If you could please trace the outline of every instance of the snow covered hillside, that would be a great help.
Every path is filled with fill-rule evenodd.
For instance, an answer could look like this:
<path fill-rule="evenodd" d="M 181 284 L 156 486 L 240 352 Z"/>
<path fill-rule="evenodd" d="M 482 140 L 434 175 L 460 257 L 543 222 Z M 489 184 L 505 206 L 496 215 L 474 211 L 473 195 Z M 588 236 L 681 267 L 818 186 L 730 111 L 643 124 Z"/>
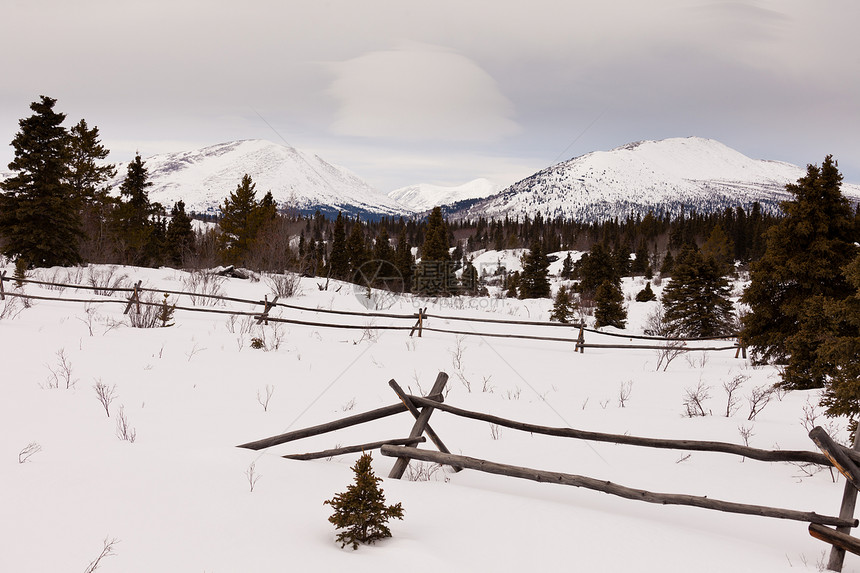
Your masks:
<path fill-rule="evenodd" d="M 157 155 L 144 159 L 153 186 L 149 188 L 150 200 L 160 202 L 169 209 L 177 200 L 184 199 L 188 211 L 206 212 L 218 209 L 230 192 L 234 191 L 245 173 L 249 174 L 255 183 L 258 200 L 270 190 L 280 207 L 291 207 L 310 215 L 317 209 L 327 214 L 336 214 L 339 209 L 352 215 L 361 214 L 365 216 L 394 215 L 409 213 L 406 209 L 346 169 L 329 164 L 318 156 L 306 153 L 295 148 L 262 140 L 244 140 L 220 144 L 191 151 Z M 126 165 L 119 164 L 114 184 L 119 186 L 126 173 Z"/>
<path fill-rule="evenodd" d="M 632 143 L 609 151 L 593 152 L 547 168 L 513 185 L 497 195 L 470 206 L 455 215 L 499 217 L 541 213 L 546 218 L 562 217 L 588 221 L 604 220 L 615 217 L 623 218 L 632 213 L 644 214 L 648 211 L 678 213 L 683 209 L 704 212 L 721 211 L 727 207 L 748 206 L 757 201 L 766 208 L 775 209 L 780 201 L 791 197 L 783 188 L 805 174 L 806 169 L 788 163 L 752 159 L 714 140 L 691 137 Z M 843 193 L 856 202 L 860 201 L 860 185 L 843 184 Z"/>
<path fill-rule="evenodd" d="M 807 435 L 809 423 L 825 424 L 814 392 L 778 394 L 750 421 L 749 396 L 778 380 L 775 367 L 754 367 L 731 351 L 690 353 L 658 371 L 656 351 L 595 348 L 576 354 L 572 343 L 433 333 L 410 338 L 407 331 L 372 331 L 362 327 L 404 323 L 384 317 L 342 316 L 279 307 L 272 314 L 310 322 L 355 324 L 356 330 L 273 323 L 260 327 L 249 317 L 177 310 L 171 328 L 131 329 L 124 300 L 72 289 L 52 290 L 28 283 L 23 291 L 34 295 L 106 301 L 89 303 L 37 300 L 27 309 L 11 296 L 0 302 L 0 347 L 4 348 L 0 389 L 0 540 L 0 571 L 84 571 L 111 539 L 113 551 L 99 563 L 99 573 L 335 571 L 378 573 L 407 567 L 413 571 L 644 571 L 666 573 L 753 571 L 757 573 L 817 571 L 829 547 L 809 536 L 806 523 L 643 503 L 573 487 L 525 481 L 466 470 L 456 473 L 415 463 L 411 474 L 425 480 L 383 480 L 387 503 L 403 503 L 405 519 L 389 523 L 394 537 L 368 547 L 340 549 L 324 502 L 352 484 L 355 455 L 310 461 L 286 460 L 281 455 L 408 436 L 414 420 L 408 413 L 256 452 L 236 445 L 400 402 L 387 384 L 392 378 L 412 394 L 427 393 L 440 370 L 449 373 L 446 404 L 543 425 L 652 437 L 725 441 L 770 449 L 815 449 Z M 430 424 L 452 452 L 499 462 L 587 476 L 631 487 L 837 515 L 844 481 L 829 471 L 783 463 L 771 464 L 720 454 L 640 448 L 533 435 L 435 411 Z M 431 314 L 545 321 L 552 306 L 550 299 L 523 301 L 492 297 L 428 300 L 388 296 L 378 299 L 385 312 L 411 315 L 421 305 Z M 176 270 L 95 266 L 84 269 L 39 269 L 30 278 L 79 284 L 112 280 L 179 292 L 193 288 L 190 274 Z M 360 292 L 335 281 L 322 291 L 316 279 L 302 278 L 300 294 L 285 302 L 308 308 L 365 312 Z M 269 279 L 255 282 L 227 278 L 210 283 L 210 290 L 255 301 L 272 294 Z M 631 300 L 645 282 L 627 278 L 628 334 L 641 334 L 656 304 Z M 546 333 L 539 327 L 466 323 L 431 317 L 426 326 L 482 332 Z M 706 416 L 685 417 L 684 398 L 700 387 Z M 376 475 L 386 477 L 394 460 L 373 452 Z M 260 306 L 227 302 L 208 309 L 251 313 Z M 508 252 L 486 252 L 480 261 L 514 263 Z M 830 427 L 837 439 L 846 440 L 845 420 L 835 420 Z M 847 556 L 845 571 L 860 572 L 860 557 Z M 551 334 L 575 339 L 578 330 L 561 326 Z M 741 381 L 731 404 L 722 385 Z M 588 342 L 618 342 L 600 334 L 587 334 Z M 112 397 L 105 408 L 94 387 Z M 171 296 L 170 301 L 189 307 L 193 302 Z"/>
<path fill-rule="evenodd" d="M 501 191 L 502 187 L 484 178 L 480 178 L 458 186 L 443 186 L 427 184 L 418 184 L 405 187 L 389 192 L 388 196 L 404 206 L 416 212 L 430 211 L 433 207 L 448 205 L 471 199 L 482 199 L 493 195 Z"/>

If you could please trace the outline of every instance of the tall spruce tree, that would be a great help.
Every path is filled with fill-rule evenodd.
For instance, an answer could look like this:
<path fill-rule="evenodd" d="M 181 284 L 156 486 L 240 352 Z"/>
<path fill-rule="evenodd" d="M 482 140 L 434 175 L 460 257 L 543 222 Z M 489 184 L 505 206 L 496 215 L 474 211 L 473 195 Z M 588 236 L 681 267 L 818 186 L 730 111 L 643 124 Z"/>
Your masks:
<path fill-rule="evenodd" d="M 170 263 L 175 266 L 181 266 L 184 260 L 195 251 L 195 243 L 196 237 L 190 217 L 186 214 L 184 201 L 180 200 L 172 207 L 170 221 L 167 226 L 165 240 L 167 257 Z"/>
<path fill-rule="evenodd" d="M 547 257 L 543 252 L 540 240 L 538 240 L 533 242 L 529 251 L 522 257 L 523 268 L 520 276 L 519 295 L 521 299 L 538 298 L 546 298 L 550 296 L 550 287 L 548 277 L 548 272 L 549 262 Z"/>
<path fill-rule="evenodd" d="M 152 186 L 146 166 L 138 153 L 133 161 L 128 164 L 126 176 L 120 186 L 120 200 L 113 214 L 113 234 L 124 263 L 135 265 L 145 265 L 157 262 L 150 259 L 156 250 L 149 242 L 160 238 L 152 236 L 156 226 L 153 217 L 160 209 L 160 205 L 151 203 L 148 194 L 148 188 Z"/>
<path fill-rule="evenodd" d="M 620 287 L 616 284 L 606 279 L 597 289 L 595 296 L 596 308 L 594 313 L 595 319 L 595 327 L 600 328 L 606 326 L 611 326 L 622 329 L 626 326 L 627 312 L 623 305 L 624 297 Z"/>
<path fill-rule="evenodd" d="M 733 306 L 730 300 L 730 289 L 728 281 L 723 275 L 723 266 L 697 249 L 687 245 L 682 251 L 675 262 L 672 278 L 668 285 L 664 287 L 662 301 L 665 311 L 665 317 L 674 332 L 679 335 L 694 337 L 709 337 L 733 334 Z"/>
<path fill-rule="evenodd" d="M 69 183 L 69 160 L 68 133 L 62 125 L 66 115 L 53 110 L 57 100 L 41 95 L 40 100 L 29 105 L 34 114 L 19 121 L 20 130 L 13 139 L 14 159 L 7 167 L 16 174 L 0 183 L 0 232 L 3 238 L 3 251 L 5 255 L 24 259 L 31 266 L 75 265 L 81 262 L 79 246 L 83 234 L 80 216 L 72 187 Z"/>
<path fill-rule="evenodd" d="M 457 287 L 457 282 L 454 272 L 454 264 L 451 260 L 448 237 L 448 229 L 441 212 L 441 208 L 437 206 L 431 212 L 427 221 L 424 242 L 421 248 L 421 261 L 415 267 L 412 279 L 413 292 L 418 294 L 431 296 L 450 295 L 453 288 Z"/>
<path fill-rule="evenodd" d="M 222 255 L 227 263 L 241 264 L 254 246 L 260 232 L 276 215 L 275 203 L 269 191 L 260 202 L 256 198 L 255 184 L 249 174 L 245 174 L 235 190 L 225 200 L 221 209 L 222 213 L 219 223 Z"/>
<path fill-rule="evenodd" d="M 761 259 L 751 265 L 750 284 L 741 299 L 752 311 L 743 318 L 742 342 L 753 350 L 755 357 L 761 361 L 793 362 L 795 367 L 787 370 L 782 383 L 788 388 L 804 388 L 819 387 L 825 383 L 821 376 L 805 377 L 814 371 L 798 362 L 808 361 L 815 352 L 816 342 L 808 339 L 809 347 L 801 350 L 796 339 L 793 354 L 789 351 L 787 341 L 799 329 L 805 302 L 815 296 L 838 301 L 851 295 L 853 290 L 846 277 L 834 270 L 845 267 L 854 257 L 858 250 L 852 210 L 848 201 L 841 193 L 842 177 L 832 156 L 827 156 L 821 166 L 809 165 L 805 176 L 785 188 L 795 197 L 781 204 L 786 217 L 767 231 L 765 252 Z M 791 372 L 803 372 L 804 376 L 792 376 Z"/>
<path fill-rule="evenodd" d="M 116 175 L 115 165 L 103 163 L 109 152 L 100 141 L 98 127 L 89 128 L 87 122 L 83 119 L 69 130 L 69 180 L 81 219 L 84 236 L 81 246 L 81 252 L 83 259 L 89 262 L 105 262 L 112 258 L 109 236 L 110 218 L 115 201 L 109 194 L 108 181 Z"/>
<path fill-rule="evenodd" d="M 328 262 L 328 274 L 331 278 L 340 279 L 346 279 L 349 272 L 349 256 L 346 249 L 346 241 L 345 224 L 343 216 L 341 212 L 339 212 L 334 224 L 332 235 L 331 253 Z"/>

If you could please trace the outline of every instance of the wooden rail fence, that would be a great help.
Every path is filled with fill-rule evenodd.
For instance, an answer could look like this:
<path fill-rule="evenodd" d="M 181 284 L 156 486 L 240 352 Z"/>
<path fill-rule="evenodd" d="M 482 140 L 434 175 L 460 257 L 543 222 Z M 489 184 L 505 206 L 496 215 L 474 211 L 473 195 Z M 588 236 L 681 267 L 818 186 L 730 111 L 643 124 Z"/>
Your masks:
<path fill-rule="evenodd" d="M 318 425 L 243 444 L 237 447 L 257 450 L 362 424 L 407 411 L 416 419 L 409 436 L 309 453 L 284 455 L 285 458 L 307 460 L 377 449 L 385 456 L 397 458 L 388 477 L 398 479 L 402 477 L 410 460 L 418 460 L 450 466 L 456 471 L 467 469 L 522 479 L 580 487 L 621 497 L 650 503 L 692 506 L 717 511 L 806 522 L 811 535 L 832 545 L 829 570 L 841 571 L 845 550 L 860 554 L 860 539 L 848 535 L 851 529 L 859 526 L 854 516 L 855 501 L 860 481 L 860 436 L 851 449 L 836 444 L 822 428 L 816 426 L 809 435 L 820 451 L 765 450 L 723 442 L 662 439 L 594 432 L 570 428 L 549 427 L 512 420 L 488 414 L 461 409 L 444 403 L 443 394 L 448 375 L 440 371 L 428 396 L 407 395 L 393 379 L 388 383 L 401 401 L 391 405 Z M 482 421 L 529 433 L 653 448 L 725 453 L 767 462 L 801 462 L 836 467 L 847 479 L 842 505 L 838 516 L 823 515 L 815 512 L 740 503 L 701 496 L 654 492 L 629 487 L 590 477 L 499 463 L 477 458 L 452 454 L 428 423 L 434 410 L 465 418 Z M 417 443 L 425 441 L 425 436 L 436 445 L 437 451 L 416 448 Z"/>
<path fill-rule="evenodd" d="M 584 325 L 546 321 L 531 321 L 430 314 L 425 306 L 410 314 L 353 311 L 304 307 L 279 301 L 277 296 L 270 301 L 266 295 L 263 300 L 253 300 L 205 293 L 147 288 L 140 281 L 129 287 L 113 287 L 51 282 L 32 279 L 7 277 L 5 270 L 0 273 L 0 301 L 8 296 L 34 300 L 92 304 L 124 304 L 126 315 L 133 309 L 139 313 L 142 306 L 161 306 L 163 302 L 149 301 L 141 299 L 143 292 L 189 297 L 192 301 L 207 299 L 262 307 L 262 311 L 245 311 L 234 309 L 174 305 L 174 309 L 179 311 L 254 317 L 258 324 L 280 323 L 333 329 L 409 331 L 409 336 L 422 337 L 424 332 L 470 336 L 566 343 L 574 345 L 576 351 L 584 353 L 585 349 L 662 350 L 671 349 L 678 352 L 736 350 L 736 356 L 742 355 L 746 359 L 746 351 L 737 341 L 737 335 L 721 337 L 670 337 L 666 338 L 608 332 L 588 328 Z M 553 336 L 515 332 L 492 332 L 432 326 L 427 323 L 431 320 L 526 327 L 561 328 L 570 332 L 570 336 Z M 87 299 L 27 294 L 19 290 L 5 290 L 4 282 L 17 282 L 52 288 L 95 291 L 99 293 L 121 293 L 129 295 L 126 300 L 108 297 Z M 372 319 L 380 318 L 407 321 L 407 324 L 363 324 L 337 323 L 270 315 L 274 308 L 283 308 L 300 312 Z M 609 344 L 586 342 L 585 333 L 608 337 L 641 340 L 653 344 Z M 716 346 L 686 346 L 689 342 L 720 341 L 735 340 L 732 344 Z"/>

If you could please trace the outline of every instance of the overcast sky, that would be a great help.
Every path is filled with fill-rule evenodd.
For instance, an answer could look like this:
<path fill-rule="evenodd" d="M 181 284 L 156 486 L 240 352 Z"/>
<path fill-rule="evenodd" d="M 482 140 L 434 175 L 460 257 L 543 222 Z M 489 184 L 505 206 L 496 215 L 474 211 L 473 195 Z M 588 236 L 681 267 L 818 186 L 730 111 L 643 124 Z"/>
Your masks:
<path fill-rule="evenodd" d="M 749 156 L 806 165 L 833 153 L 847 181 L 860 183 L 860 3 L 855 0 L 764 0 L 760 1 L 648 0 L 413 1 L 409 0 L 147 0 L 0 0 L 0 168 L 12 159 L 11 141 L 21 118 L 30 115 L 29 104 L 43 94 L 56 98 L 69 127 L 82 118 L 98 127 L 114 161 L 128 161 L 138 149 L 143 156 L 239 139 L 258 138 L 287 143 L 349 168 L 384 192 L 413 183 L 457 184 L 482 176 L 506 185 L 563 159 L 640 140 L 693 135 L 716 139 Z"/>

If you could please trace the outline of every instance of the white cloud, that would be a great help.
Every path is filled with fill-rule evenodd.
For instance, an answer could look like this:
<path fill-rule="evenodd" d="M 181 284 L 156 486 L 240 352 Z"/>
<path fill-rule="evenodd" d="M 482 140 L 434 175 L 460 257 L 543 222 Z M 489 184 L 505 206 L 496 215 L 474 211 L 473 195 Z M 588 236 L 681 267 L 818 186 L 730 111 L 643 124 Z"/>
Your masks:
<path fill-rule="evenodd" d="M 393 138 L 416 140 L 493 141 L 518 132 L 520 127 L 513 119 L 513 105 L 500 91 L 495 80 L 471 59 L 453 52 L 428 46 L 414 46 L 402 49 L 371 52 L 331 66 L 336 76 L 329 90 L 339 106 L 331 130 L 338 135 Z"/>

